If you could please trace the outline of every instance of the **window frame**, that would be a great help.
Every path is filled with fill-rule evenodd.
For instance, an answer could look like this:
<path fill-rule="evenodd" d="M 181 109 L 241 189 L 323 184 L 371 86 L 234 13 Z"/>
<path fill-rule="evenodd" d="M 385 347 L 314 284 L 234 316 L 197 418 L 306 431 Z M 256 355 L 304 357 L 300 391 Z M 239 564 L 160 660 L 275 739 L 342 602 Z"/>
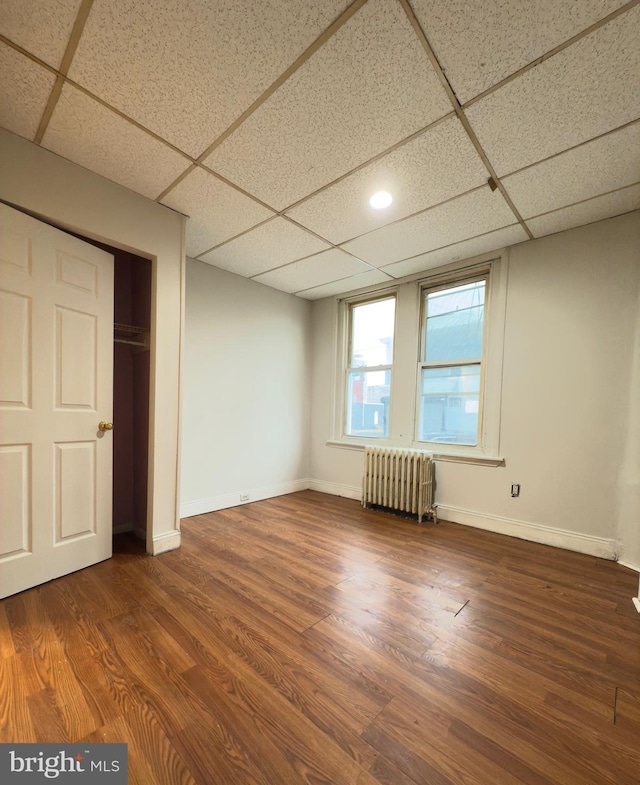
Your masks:
<path fill-rule="evenodd" d="M 325 442 L 328 447 L 360 451 L 368 444 L 406 448 L 431 452 L 437 460 L 491 466 L 505 465 L 501 452 L 501 432 L 503 369 L 509 264 L 509 248 L 479 256 L 471 260 L 458 261 L 351 294 L 337 295 L 331 298 L 333 318 L 333 358 L 332 371 L 334 395 L 330 431 Z M 417 370 L 422 348 L 422 289 L 448 285 L 489 274 L 488 290 L 485 294 L 485 322 L 483 340 L 483 362 L 482 395 L 478 444 L 474 446 L 417 441 L 419 412 L 417 399 L 418 383 Z M 347 354 L 350 337 L 348 319 L 349 305 L 382 299 L 392 295 L 396 297 L 393 363 L 391 382 L 388 438 L 371 438 L 346 435 L 346 368 L 351 356 Z"/>
<path fill-rule="evenodd" d="M 435 282 L 428 280 L 422 282 L 419 287 L 420 307 L 419 333 L 414 424 L 414 442 L 424 448 L 439 448 L 476 449 L 482 446 L 483 438 L 485 387 L 488 324 L 489 312 L 488 305 L 491 282 L 491 273 L 489 268 L 469 275 L 457 275 L 447 280 Z M 475 444 L 466 444 L 450 442 L 438 442 L 420 438 L 421 423 L 422 373 L 425 368 L 455 368 L 470 365 L 480 365 L 480 378 L 478 400 L 478 421 Z M 426 332 L 427 322 L 427 295 L 473 283 L 485 281 L 485 296 L 483 306 L 483 330 L 481 354 L 479 357 L 463 358 L 453 361 L 426 361 L 425 357 L 427 336 Z"/>
<path fill-rule="evenodd" d="M 342 370 L 341 421 L 340 438 L 349 440 L 354 439 L 360 441 L 364 444 L 368 439 L 373 439 L 377 444 L 390 442 L 392 429 L 391 414 L 391 401 L 393 397 L 394 366 L 395 364 L 398 299 L 396 290 L 381 292 L 344 300 L 344 317 L 343 328 L 345 332 L 345 346 L 343 355 Z M 390 376 L 387 436 L 362 436 L 347 433 L 349 417 L 349 382 L 350 374 L 357 372 L 378 372 L 388 371 Z M 351 366 L 353 345 L 353 313 L 355 308 L 385 300 L 394 300 L 394 322 L 393 345 L 390 365 L 370 366 Z"/>

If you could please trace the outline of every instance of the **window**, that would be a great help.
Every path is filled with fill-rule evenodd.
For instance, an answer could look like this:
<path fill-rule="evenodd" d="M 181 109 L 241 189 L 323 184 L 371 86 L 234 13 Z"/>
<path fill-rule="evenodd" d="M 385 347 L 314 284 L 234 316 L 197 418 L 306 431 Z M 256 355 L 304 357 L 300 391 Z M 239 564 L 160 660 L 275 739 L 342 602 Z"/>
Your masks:
<path fill-rule="evenodd" d="M 395 320 L 396 298 L 392 297 L 349 304 L 349 330 L 348 361 L 346 371 L 346 435 L 371 438 L 387 437 L 389 433 L 389 411 Z"/>
<path fill-rule="evenodd" d="M 483 278 L 423 290 L 422 317 L 421 355 L 418 373 L 419 392 L 418 441 L 471 446 L 477 446 L 479 439 L 483 361 L 485 294 L 487 279 Z"/>
<path fill-rule="evenodd" d="M 431 272 L 412 280 L 398 281 L 377 293 L 336 300 L 337 344 L 333 428 L 328 445 L 359 450 L 364 443 L 377 441 L 391 446 L 430 450 L 442 460 L 499 465 L 503 460 L 500 454 L 500 432 L 504 343 L 507 306 L 508 252 L 496 258 Z"/>

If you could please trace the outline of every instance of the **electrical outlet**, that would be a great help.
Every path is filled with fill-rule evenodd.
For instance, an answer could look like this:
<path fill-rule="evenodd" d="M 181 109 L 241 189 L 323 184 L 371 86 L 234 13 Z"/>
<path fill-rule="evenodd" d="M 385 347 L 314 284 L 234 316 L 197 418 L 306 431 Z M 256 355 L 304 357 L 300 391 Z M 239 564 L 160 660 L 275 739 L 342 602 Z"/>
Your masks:
<path fill-rule="evenodd" d="M 249 501 L 250 496 L 249 495 L 248 493 L 241 493 L 240 496 L 240 501 Z"/>
<path fill-rule="evenodd" d="M 520 484 L 512 484 L 511 487 L 511 497 L 519 497 L 520 493 Z"/>

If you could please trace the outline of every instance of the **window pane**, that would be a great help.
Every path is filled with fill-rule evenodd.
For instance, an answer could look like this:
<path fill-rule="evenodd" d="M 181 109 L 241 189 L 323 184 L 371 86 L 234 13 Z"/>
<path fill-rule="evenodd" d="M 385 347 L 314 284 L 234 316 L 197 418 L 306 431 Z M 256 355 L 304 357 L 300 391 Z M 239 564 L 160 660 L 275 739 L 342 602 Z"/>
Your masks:
<path fill-rule="evenodd" d="M 477 358 L 482 357 L 485 288 L 485 280 L 426 294 L 426 321 L 425 362 L 433 362 Z"/>
<path fill-rule="evenodd" d="M 352 306 L 352 329 L 351 358 L 350 367 L 392 365 L 395 309 L 395 298 L 390 298 L 360 305 Z"/>
<path fill-rule="evenodd" d="M 390 383 L 391 371 L 373 371 L 351 372 L 348 377 L 347 404 L 347 422 L 346 431 L 347 435 L 373 437 L 386 437 L 388 433 L 388 416 Z"/>
<path fill-rule="evenodd" d="M 419 440 L 452 444 L 477 445 L 480 380 L 480 364 L 445 368 L 426 368 L 422 370 L 420 412 Z"/>

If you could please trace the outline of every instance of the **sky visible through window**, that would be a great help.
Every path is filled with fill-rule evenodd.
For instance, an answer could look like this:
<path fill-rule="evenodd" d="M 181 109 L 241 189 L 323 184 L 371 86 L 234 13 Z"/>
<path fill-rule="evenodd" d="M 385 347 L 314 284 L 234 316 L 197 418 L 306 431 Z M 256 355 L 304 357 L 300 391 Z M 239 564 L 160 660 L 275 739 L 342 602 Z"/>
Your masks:
<path fill-rule="evenodd" d="M 352 367 L 374 367 L 384 365 L 390 365 L 392 361 L 395 312 L 395 297 L 353 307 L 352 359 Z"/>

